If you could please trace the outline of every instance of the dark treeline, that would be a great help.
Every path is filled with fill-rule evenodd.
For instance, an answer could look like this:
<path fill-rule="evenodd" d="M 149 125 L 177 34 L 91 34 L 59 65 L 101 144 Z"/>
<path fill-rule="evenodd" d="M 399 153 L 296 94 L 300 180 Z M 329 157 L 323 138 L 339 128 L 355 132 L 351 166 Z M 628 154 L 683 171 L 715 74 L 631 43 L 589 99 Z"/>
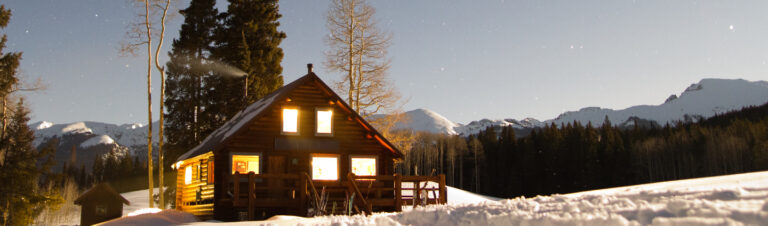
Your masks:
<path fill-rule="evenodd" d="M 146 161 L 140 161 L 139 156 L 109 154 L 97 156 L 93 161 L 92 169 L 86 169 L 85 165 L 75 166 L 71 166 L 65 162 L 62 168 L 62 175 L 66 178 L 75 182 L 80 190 L 84 190 L 90 188 L 94 185 L 103 182 L 107 182 L 119 192 L 123 192 L 146 189 L 148 185 L 147 176 L 147 168 Z M 63 186 L 65 181 L 61 180 Z"/>
<path fill-rule="evenodd" d="M 534 131 L 528 136 L 516 140 L 513 128 L 488 129 L 478 134 L 466 137 L 430 134 L 423 134 L 398 168 L 401 173 L 425 175 L 436 173 L 446 174 L 448 184 L 463 189 L 499 197 L 531 196 L 573 192 L 644 183 L 747 172 L 768 169 L 768 104 L 721 115 L 696 123 L 669 125 L 659 128 L 642 128 L 620 129 L 613 127 L 607 119 L 601 127 L 595 127 L 575 122 L 563 125 L 550 125 Z"/>

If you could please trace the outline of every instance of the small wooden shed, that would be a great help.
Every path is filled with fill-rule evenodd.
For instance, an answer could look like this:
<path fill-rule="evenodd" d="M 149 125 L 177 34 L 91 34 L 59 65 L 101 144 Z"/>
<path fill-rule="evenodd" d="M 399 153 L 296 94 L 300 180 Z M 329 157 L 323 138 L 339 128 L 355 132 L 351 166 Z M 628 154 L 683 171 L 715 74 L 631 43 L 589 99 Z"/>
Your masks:
<path fill-rule="evenodd" d="M 81 206 L 81 220 L 80 225 L 86 226 L 95 224 L 117 218 L 122 217 L 123 208 L 123 204 L 130 205 L 130 202 L 123 197 L 110 186 L 106 183 L 101 183 L 88 190 L 75 200 L 74 203 Z"/>

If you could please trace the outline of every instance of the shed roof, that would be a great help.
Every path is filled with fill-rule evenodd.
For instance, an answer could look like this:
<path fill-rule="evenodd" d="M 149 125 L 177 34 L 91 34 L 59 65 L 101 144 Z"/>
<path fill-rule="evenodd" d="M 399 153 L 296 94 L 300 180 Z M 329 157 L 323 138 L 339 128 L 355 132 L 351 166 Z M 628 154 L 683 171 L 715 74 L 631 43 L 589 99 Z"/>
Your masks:
<path fill-rule="evenodd" d="M 78 197 L 73 204 L 82 205 L 82 202 L 87 200 L 96 195 L 100 194 L 105 194 L 113 196 L 125 204 L 130 206 L 130 202 L 112 188 L 109 184 L 105 183 L 101 183 L 91 188 Z"/>
<path fill-rule="evenodd" d="M 368 128 L 377 136 L 377 140 L 391 151 L 396 158 L 401 158 L 403 154 L 360 116 L 358 113 L 353 110 L 329 87 L 313 72 L 309 73 L 286 85 L 260 99 L 239 112 L 222 126 L 214 131 L 198 145 L 180 156 L 177 161 L 188 159 L 212 151 L 216 151 L 223 147 L 224 143 L 239 131 L 246 127 L 250 122 L 259 117 L 266 112 L 265 110 L 277 103 L 285 99 L 287 95 L 301 85 L 315 80 L 319 85 L 329 93 L 341 104 L 352 113 L 355 117 L 359 118 L 358 122 L 362 123 L 364 127 Z"/>

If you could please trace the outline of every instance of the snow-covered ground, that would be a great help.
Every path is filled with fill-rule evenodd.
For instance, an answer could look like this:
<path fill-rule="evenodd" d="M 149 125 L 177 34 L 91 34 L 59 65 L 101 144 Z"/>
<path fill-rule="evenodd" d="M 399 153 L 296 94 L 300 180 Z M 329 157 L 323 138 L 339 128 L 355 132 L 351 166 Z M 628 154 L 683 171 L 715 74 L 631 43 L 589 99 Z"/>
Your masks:
<path fill-rule="evenodd" d="M 144 209 L 149 207 L 148 189 L 143 190 L 135 191 L 130 192 L 122 193 L 121 194 L 123 197 L 130 201 L 130 205 L 126 206 L 124 204 L 123 211 L 123 216 L 128 216 L 128 214 Z M 155 188 L 153 192 L 154 195 L 158 195 L 159 189 Z"/>
<path fill-rule="evenodd" d="M 439 225 L 443 226 L 454 225 L 768 225 L 768 171 L 761 172 L 648 184 L 591 191 L 569 194 L 500 200 L 449 187 L 448 194 L 449 204 L 419 207 L 398 213 L 376 213 L 371 216 L 332 216 L 309 218 L 286 216 L 277 216 L 269 220 L 261 221 L 226 223 L 226 225 Z M 142 205 L 139 199 L 147 196 L 145 190 L 123 194 L 134 204 Z M 194 222 L 186 225 L 225 225 L 219 222 Z"/>

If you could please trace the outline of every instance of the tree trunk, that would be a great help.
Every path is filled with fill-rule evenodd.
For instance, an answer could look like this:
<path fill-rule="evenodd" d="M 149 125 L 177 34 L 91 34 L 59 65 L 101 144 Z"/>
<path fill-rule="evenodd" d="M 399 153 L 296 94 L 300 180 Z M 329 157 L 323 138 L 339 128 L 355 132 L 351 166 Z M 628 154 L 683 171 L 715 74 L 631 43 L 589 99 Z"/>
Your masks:
<path fill-rule="evenodd" d="M 4 138 L 6 129 L 7 127 L 7 114 L 6 116 L 7 108 L 7 95 L 5 96 L 3 96 L 2 100 L 3 104 L 2 113 L 2 131 L 0 131 L 0 140 L 2 140 Z"/>
<path fill-rule="evenodd" d="M 159 60 L 159 55 L 164 39 L 164 35 L 166 27 L 165 25 L 167 13 L 170 5 L 170 0 L 166 0 L 166 1 L 161 20 L 161 30 L 158 44 L 155 53 L 155 65 L 160 72 L 161 86 L 159 108 L 160 113 L 159 120 L 158 143 L 159 141 L 158 152 L 158 158 L 159 200 L 159 205 L 160 209 L 164 209 L 165 205 L 164 192 L 164 154 L 163 150 L 164 132 L 164 105 L 165 81 L 165 67 L 160 65 Z"/>
<path fill-rule="evenodd" d="M 359 113 L 359 106 L 355 105 L 354 99 L 353 98 L 353 94 L 356 90 L 355 86 L 354 71 L 354 29 L 356 21 L 355 20 L 355 8 L 354 1 L 352 1 L 348 10 L 351 11 L 347 14 L 352 16 L 349 17 L 348 31 L 347 35 L 349 39 L 348 48 L 348 63 L 349 67 L 348 76 L 349 83 L 348 102 L 352 107 L 355 111 Z"/>
<path fill-rule="evenodd" d="M 147 51 L 148 61 L 147 76 L 148 118 L 149 122 L 148 129 L 147 141 L 148 151 L 147 149 L 148 158 L 147 162 L 148 176 L 149 208 L 154 208 L 153 189 L 154 185 L 153 178 L 153 171 L 152 148 L 152 109 L 151 86 L 152 55 L 151 34 L 151 28 L 149 20 L 149 0 L 144 0 L 145 6 L 145 23 L 147 35 Z"/>

